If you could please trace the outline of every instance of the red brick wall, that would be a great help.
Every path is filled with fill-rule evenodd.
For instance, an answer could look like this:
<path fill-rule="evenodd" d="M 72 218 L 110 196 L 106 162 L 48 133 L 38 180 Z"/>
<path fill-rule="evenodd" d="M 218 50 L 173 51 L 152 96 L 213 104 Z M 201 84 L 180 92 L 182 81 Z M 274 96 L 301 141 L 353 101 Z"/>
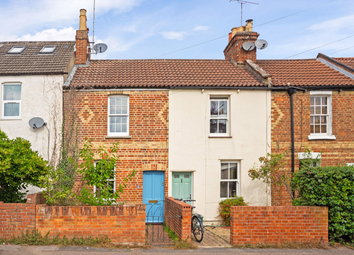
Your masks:
<path fill-rule="evenodd" d="M 133 180 L 129 182 L 122 195 L 120 201 L 124 201 L 127 203 L 142 203 L 143 177 L 143 172 L 154 170 L 165 171 L 165 193 L 167 196 L 168 186 L 167 175 L 168 167 L 168 91 L 104 91 L 64 91 L 64 111 L 66 116 L 69 116 L 74 110 L 77 114 L 77 119 L 80 148 L 85 137 L 91 138 L 94 148 L 101 146 L 110 147 L 114 142 L 119 142 L 119 150 L 118 152 L 119 160 L 116 167 L 116 180 L 117 184 L 121 183 L 124 178 L 135 169 L 137 173 Z M 117 94 L 129 95 L 129 135 L 132 137 L 128 139 L 117 139 L 107 138 L 108 100 L 109 95 L 115 95 Z"/>
<path fill-rule="evenodd" d="M 34 204 L 7 203 L 0 202 L 0 238 L 8 238 L 13 235 L 17 236 L 24 232 L 29 231 L 35 230 L 35 209 L 36 205 Z"/>
<path fill-rule="evenodd" d="M 279 244 L 296 242 L 297 243 L 328 243 L 328 207 L 294 206 L 287 207 L 285 206 L 246 206 L 248 207 L 233 206 L 231 209 L 231 220 L 230 241 L 232 245 L 259 244 Z"/>
<path fill-rule="evenodd" d="M 176 200 L 171 197 L 165 197 L 165 221 L 166 225 L 170 227 L 178 236 L 180 240 L 184 240 L 191 241 L 191 206 L 183 202 Z"/>
<path fill-rule="evenodd" d="M 354 143 L 354 125 L 350 124 L 354 122 L 354 117 L 351 110 L 354 109 L 354 91 L 332 91 L 332 132 L 336 138 L 335 140 L 308 140 L 308 135 L 310 135 L 310 92 L 304 92 L 298 91 L 293 95 L 294 99 L 295 153 L 295 171 L 299 169 L 299 163 L 298 152 L 304 152 L 306 147 L 313 152 L 322 152 L 321 161 L 321 166 L 354 163 L 353 155 Z M 272 93 L 272 153 L 283 152 L 287 151 L 286 162 L 287 162 L 285 170 L 290 176 L 291 172 L 291 128 L 290 105 L 290 97 L 286 91 L 273 92 Z M 285 188 L 280 188 L 272 187 L 272 205 L 291 205 L 291 200 Z"/>
<path fill-rule="evenodd" d="M 77 30 L 76 33 L 76 45 L 75 60 L 75 64 L 78 65 L 86 65 L 89 54 L 88 56 L 87 48 L 89 44 L 88 43 L 88 31 L 82 30 Z"/>
<path fill-rule="evenodd" d="M 78 237 L 102 237 L 107 236 L 115 243 L 138 244 L 142 245 L 145 244 L 145 205 L 104 206 L 55 206 L 37 205 L 36 210 L 36 226 L 38 231 L 44 236 L 50 230 L 50 236 L 55 236 L 59 234 L 61 237 L 65 236 L 69 238 Z"/>

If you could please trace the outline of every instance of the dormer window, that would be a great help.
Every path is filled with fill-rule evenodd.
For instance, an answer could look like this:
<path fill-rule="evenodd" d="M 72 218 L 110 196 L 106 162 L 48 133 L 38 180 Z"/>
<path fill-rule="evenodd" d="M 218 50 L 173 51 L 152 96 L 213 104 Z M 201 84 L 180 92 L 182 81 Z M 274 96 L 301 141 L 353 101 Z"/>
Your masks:
<path fill-rule="evenodd" d="M 57 47 L 58 46 L 44 46 L 40 51 L 39 53 L 42 54 L 50 54 L 54 52 Z"/>
<path fill-rule="evenodd" d="M 11 54 L 20 54 L 24 51 L 26 47 L 24 46 L 14 46 L 6 53 Z"/>

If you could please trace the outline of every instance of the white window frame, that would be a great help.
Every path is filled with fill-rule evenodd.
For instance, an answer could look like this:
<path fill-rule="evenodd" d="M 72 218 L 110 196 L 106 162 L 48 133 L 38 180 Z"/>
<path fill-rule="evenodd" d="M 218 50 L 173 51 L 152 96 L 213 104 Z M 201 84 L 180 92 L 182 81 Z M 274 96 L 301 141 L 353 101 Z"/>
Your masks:
<path fill-rule="evenodd" d="M 327 117 L 328 115 L 327 122 L 327 133 L 312 133 L 308 136 L 308 140 L 315 140 L 320 139 L 333 140 L 337 138 L 332 134 L 332 91 L 310 91 L 310 98 L 318 96 L 319 97 L 327 97 Z M 311 120 L 311 116 L 310 114 L 310 118 Z"/>
<path fill-rule="evenodd" d="M 107 131 L 108 137 L 129 137 L 129 128 L 130 112 L 130 108 L 129 104 L 130 104 L 129 96 L 127 95 L 112 95 L 108 97 L 108 118 L 107 123 L 108 123 L 107 127 Z M 116 97 L 124 98 L 122 97 L 127 98 L 127 114 L 110 114 L 110 100 L 113 98 L 118 98 Z M 126 116 L 127 118 L 127 132 L 110 132 L 110 117 L 114 117 L 115 116 Z"/>
<path fill-rule="evenodd" d="M 3 84 L 2 85 L 2 92 L 1 96 L 2 108 L 1 118 L 4 119 L 20 119 L 21 117 L 21 110 L 22 92 L 22 84 L 20 83 L 5 83 Z M 19 100 L 5 100 L 4 98 L 4 94 L 5 86 L 9 86 L 13 85 L 19 85 L 21 88 L 21 96 L 20 94 L 21 99 Z M 5 104 L 7 103 L 18 103 L 19 105 L 19 116 L 5 116 Z"/>
<path fill-rule="evenodd" d="M 220 186 L 222 182 L 228 182 L 226 183 L 232 182 L 236 182 L 236 196 L 240 196 L 240 162 L 236 161 L 220 161 L 220 167 L 219 174 L 220 178 L 219 185 L 220 188 L 219 193 L 220 199 L 223 200 L 230 198 L 229 195 L 229 185 L 227 185 L 227 197 L 221 197 L 221 188 Z M 230 164 L 237 164 L 237 179 L 230 179 L 230 171 L 230 167 L 228 167 L 228 177 L 229 179 L 221 179 L 221 165 L 225 163 Z"/>
<path fill-rule="evenodd" d="M 58 46 L 52 45 L 45 45 L 40 51 L 39 53 L 42 54 L 53 54 L 57 47 Z M 51 51 L 47 51 L 45 50 L 50 48 L 52 48 L 52 49 Z"/>
<path fill-rule="evenodd" d="M 316 162 L 316 166 L 313 167 L 320 167 L 321 165 L 321 153 L 315 152 L 307 152 L 309 153 L 304 152 L 302 153 L 298 153 L 298 155 L 299 161 L 309 158 L 314 160 L 318 159 L 319 161 L 320 162 Z M 300 161 L 299 164 L 300 166 Z M 310 157 L 307 157 L 308 156 Z"/>
<path fill-rule="evenodd" d="M 209 101 L 209 105 L 208 110 L 209 108 L 209 123 L 208 121 L 209 129 L 209 136 L 212 137 L 229 137 L 230 135 L 230 96 L 225 96 L 219 95 L 221 96 L 210 96 Z M 225 117 L 212 117 L 211 114 L 211 102 L 214 101 L 227 101 L 227 116 Z M 211 133 L 210 126 L 210 122 L 212 119 L 217 120 L 226 120 L 226 133 Z"/>
<path fill-rule="evenodd" d="M 107 179 L 106 181 L 107 183 L 109 182 L 113 182 L 114 184 L 113 191 L 115 194 L 116 190 L 116 166 L 114 166 L 114 179 Z M 94 190 L 94 195 L 96 198 L 96 185 L 93 186 Z M 94 161 L 94 165 L 96 168 L 97 163 L 101 160 L 98 160 Z"/>
<path fill-rule="evenodd" d="M 7 54 L 22 54 L 26 48 L 26 46 L 14 46 L 9 50 L 8 50 Z M 13 51 L 16 49 L 22 49 L 19 51 Z"/>

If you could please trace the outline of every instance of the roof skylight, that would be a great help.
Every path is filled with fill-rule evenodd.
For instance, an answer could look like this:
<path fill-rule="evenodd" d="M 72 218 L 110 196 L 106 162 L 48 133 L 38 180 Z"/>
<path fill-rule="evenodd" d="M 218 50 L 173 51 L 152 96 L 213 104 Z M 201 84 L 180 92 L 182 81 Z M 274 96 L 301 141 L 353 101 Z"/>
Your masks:
<path fill-rule="evenodd" d="M 20 54 L 24 51 L 26 47 L 24 46 L 14 46 L 6 53 L 13 54 Z"/>
<path fill-rule="evenodd" d="M 48 45 L 45 46 L 41 49 L 39 53 L 44 54 L 50 54 L 54 52 L 57 46 L 46 46 Z"/>

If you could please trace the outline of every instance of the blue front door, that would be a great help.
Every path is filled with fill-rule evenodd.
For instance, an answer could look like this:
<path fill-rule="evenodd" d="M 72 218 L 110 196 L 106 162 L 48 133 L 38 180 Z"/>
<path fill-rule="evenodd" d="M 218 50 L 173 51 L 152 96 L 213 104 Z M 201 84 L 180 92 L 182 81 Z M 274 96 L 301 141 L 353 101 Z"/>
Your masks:
<path fill-rule="evenodd" d="M 146 204 L 146 222 L 151 223 L 162 223 L 164 219 L 164 194 L 165 172 L 161 171 L 147 171 L 143 173 L 143 203 Z"/>

